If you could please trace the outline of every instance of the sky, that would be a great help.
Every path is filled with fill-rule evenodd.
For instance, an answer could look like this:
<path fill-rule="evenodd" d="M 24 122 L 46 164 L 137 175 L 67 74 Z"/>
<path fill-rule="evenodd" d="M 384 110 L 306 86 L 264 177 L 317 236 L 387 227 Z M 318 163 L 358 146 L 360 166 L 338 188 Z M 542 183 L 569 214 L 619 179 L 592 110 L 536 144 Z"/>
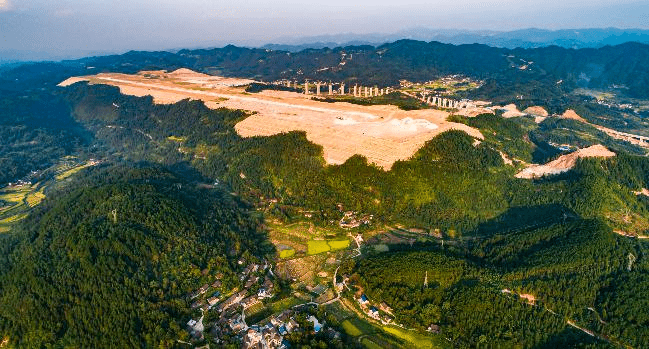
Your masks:
<path fill-rule="evenodd" d="M 415 27 L 442 29 L 493 30 L 503 31 L 526 28 L 560 29 L 609 27 L 649 29 L 649 1 L 625 0 L 588 0 L 506 0 L 498 1 L 458 0 L 391 0 L 322 0 L 318 1 L 296 0 L 43 0 L 0 0 L 0 52 L 39 52 L 55 56 L 124 52 L 132 49 L 149 50 L 222 46 L 228 44 L 255 46 L 271 43 L 288 42 L 292 38 L 345 33 L 365 34 L 370 33 L 392 33 Z"/>

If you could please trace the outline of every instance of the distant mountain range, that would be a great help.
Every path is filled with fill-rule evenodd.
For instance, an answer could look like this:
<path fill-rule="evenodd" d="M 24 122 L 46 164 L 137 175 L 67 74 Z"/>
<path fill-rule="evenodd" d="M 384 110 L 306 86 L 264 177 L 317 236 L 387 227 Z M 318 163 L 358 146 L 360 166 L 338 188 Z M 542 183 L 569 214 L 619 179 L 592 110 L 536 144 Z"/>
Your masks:
<path fill-rule="evenodd" d="M 582 29 L 549 30 L 532 28 L 506 32 L 490 31 L 477 31 L 421 28 L 414 28 L 390 34 L 355 34 L 351 33 L 297 38 L 287 38 L 279 40 L 277 44 L 268 44 L 262 48 L 296 52 L 311 48 L 316 49 L 355 45 L 378 45 L 403 39 L 408 39 L 424 41 L 435 41 L 457 45 L 478 43 L 500 48 L 534 48 L 552 46 L 577 49 L 582 48 L 598 48 L 610 45 L 617 45 L 628 42 L 649 43 L 649 30 L 635 29 L 602 28 Z"/>

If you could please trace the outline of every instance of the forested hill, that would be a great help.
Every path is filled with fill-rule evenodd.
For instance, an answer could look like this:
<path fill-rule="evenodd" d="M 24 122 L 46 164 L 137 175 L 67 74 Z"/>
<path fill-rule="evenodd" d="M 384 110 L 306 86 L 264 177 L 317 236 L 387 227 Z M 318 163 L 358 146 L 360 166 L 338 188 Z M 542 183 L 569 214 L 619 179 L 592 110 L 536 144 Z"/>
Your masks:
<path fill-rule="evenodd" d="M 7 238 L 15 241 L 16 247 L 2 244 L 2 256 L 9 254 L 8 260 L 0 260 L 0 333 L 10 334 L 10 342 L 20 347 L 35 347 L 124 348 L 168 346 L 184 336 L 183 323 L 190 314 L 185 296 L 220 273 L 225 273 L 224 282 L 236 277 L 233 273 L 237 264 L 233 261 L 243 256 L 262 255 L 264 243 L 257 219 L 249 216 L 245 207 L 217 189 L 201 189 L 161 168 L 145 166 L 111 167 L 92 171 L 47 200 Z"/>
<path fill-rule="evenodd" d="M 55 64 L 69 74 L 92 74 L 102 71 L 114 71 L 131 73 L 145 69 L 173 69 L 183 67 L 218 75 L 249 77 L 264 80 L 289 79 L 315 79 L 354 82 L 366 84 L 395 85 L 402 79 L 424 81 L 448 74 L 462 74 L 499 83 L 520 86 L 524 83 L 535 82 L 537 87 L 539 83 L 545 88 L 570 90 L 578 86 L 597 88 L 608 87 L 613 84 L 626 86 L 628 95 L 636 97 L 649 97 L 649 45 L 637 43 L 628 43 L 596 49 L 567 49 L 556 46 L 541 48 L 511 50 L 476 44 L 458 46 L 436 42 L 426 42 L 410 40 L 401 40 L 379 46 L 354 46 L 305 50 L 296 53 L 229 46 L 214 49 L 182 50 L 176 53 L 134 51 L 121 55 L 88 58 Z M 0 79 L 22 85 L 25 66 L 0 71 Z M 40 71 L 51 64 L 29 64 L 29 70 Z M 559 79 L 563 83 L 557 86 Z"/>

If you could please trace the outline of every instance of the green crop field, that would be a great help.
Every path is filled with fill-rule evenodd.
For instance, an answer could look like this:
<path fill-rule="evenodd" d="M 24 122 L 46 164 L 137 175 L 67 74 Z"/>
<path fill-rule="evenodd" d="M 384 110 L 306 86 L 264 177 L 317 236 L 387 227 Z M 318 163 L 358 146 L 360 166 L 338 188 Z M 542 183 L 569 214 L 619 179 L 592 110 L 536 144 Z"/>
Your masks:
<path fill-rule="evenodd" d="M 347 240 L 333 240 L 327 241 L 328 245 L 332 248 L 330 249 L 334 250 L 344 249 L 350 246 L 350 241 L 346 239 Z"/>
<path fill-rule="evenodd" d="M 5 218 L 1 220 L 0 219 L 0 224 L 4 224 L 13 223 L 23 219 L 27 217 L 27 216 L 26 212 L 25 214 L 19 214 Z"/>
<path fill-rule="evenodd" d="M 308 253 L 309 255 L 313 255 L 321 253 L 330 251 L 330 247 L 326 240 L 312 240 L 308 242 Z"/>
<path fill-rule="evenodd" d="M 343 329 L 344 329 L 347 334 L 354 337 L 359 336 L 363 334 L 360 329 L 359 329 L 353 324 L 352 324 L 350 320 L 345 320 L 342 324 Z"/>
<path fill-rule="evenodd" d="M 435 343 L 433 339 L 423 335 L 410 331 L 395 327 L 389 326 L 384 326 L 383 330 L 391 335 L 407 342 L 416 348 L 437 348 L 440 346 Z"/>
<path fill-rule="evenodd" d="M 73 175 L 83 169 L 91 165 L 79 165 L 81 166 L 74 167 L 64 172 L 59 174 L 56 176 L 56 180 L 63 180 Z"/>
<path fill-rule="evenodd" d="M 363 338 L 361 342 L 365 348 L 372 349 L 382 349 L 384 348 L 375 343 L 368 338 Z"/>
<path fill-rule="evenodd" d="M 302 303 L 302 301 L 292 296 L 291 296 L 271 304 L 269 307 L 273 312 L 277 312 L 290 308 L 294 306 Z"/>
<path fill-rule="evenodd" d="M 313 255 L 325 252 L 339 250 L 347 248 L 350 244 L 350 240 L 309 240 L 308 243 L 308 254 Z"/>
<path fill-rule="evenodd" d="M 0 200 L 16 204 L 18 204 L 22 203 L 22 202 L 29 190 L 28 188 L 22 188 L 18 189 L 11 189 L 0 192 Z"/>
<path fill-rule="evenodd" d="M 40 189 L 42 190 L 38 191 L 28 194 L 26 198 L 27 203 L 29 207 L 33 207 L 39 204 L 45 197 L 43 193 L 43 189 Z"/>
<path fill-rule="evenodd" d="M 293 249 L 284 249 L 286 250 L 281 250 L 279 253 L 280 258 L 289 258 L 294 256 L 295 254 L 295 250 Z"/>

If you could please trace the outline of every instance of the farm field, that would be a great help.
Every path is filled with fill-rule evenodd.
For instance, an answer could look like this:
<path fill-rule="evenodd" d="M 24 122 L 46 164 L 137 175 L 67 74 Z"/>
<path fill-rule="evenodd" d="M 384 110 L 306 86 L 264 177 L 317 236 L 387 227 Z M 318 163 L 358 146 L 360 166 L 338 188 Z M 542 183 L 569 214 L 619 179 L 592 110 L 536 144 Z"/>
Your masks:
<path fill-rule="evenodd" d="M 442 348 L 451 347 L 446 343 L 436 338 L 414 333 L 410 331 L 395 327 L 381 326 L 375 325 L 360 318 L 353 313 L 343 308 L 340 304 L 335 303 L 327 306 L 327 310 L 331 313 L 336 315 L 336 319 L 339 323 L 339 327 L 348 335 L 356 338 L 365 348 L 372 349 L 381 348 L 385 349 L 426 348 Z"/>
<path fill-rule="evenodd" d="M 270 231 L 269 235 L 270 239 L 277 248 L 279 252 L 279 257 L 283 259 L 291 258 L 297 255 L 313 255 L 326 252 L 346 249 L 350 245 L 350 241 L 346 237 L 342 237 L 345 231 L 334 228 L 325 229 L 316 226 L 309 222 L 301 222 L 290 224 L 284 224 L 269 222 L 268 225 Z"/>
<path fill-rule="evenodd" d="M 331 251 L 339 250 L 347 248 L 350 244 L 350 240 L 312 240 L 308 242 L 308 254 L 313 255 Z"/>
<path fill-rule="evenodd" d="M 396 337 L 405 341 L 411 346 L 416 348 L 429 349 L 437 348 L 441 347 L 441 343 L 437 343 L 433 338 L 419 334 L 415 332 L 402 329 L 397 327 L 391 326 L 384 326 L 383 329 L 386 332 Z"/>
<path fill-rule="evenodd" d="M 17 186 L 7 187 L 0 189 L 0 202 L 4 202 L 5 206 L 0 208 L 0 233 L 6 232 L 10 231 L 13 224 L 27 217 L 30 210 L 38 205 L 46 198 L 45 191 L 47 188 L 60 182 L 70 177 L 85 168 L 97 164 L 97 162 L 92 161 L 84 163 L 79 162 L 70 157 L 61 158 L 61 163 L 56 164 L 43 172 L 51 173 L 51 177 L 34 184 L 25 184 Z"/>

